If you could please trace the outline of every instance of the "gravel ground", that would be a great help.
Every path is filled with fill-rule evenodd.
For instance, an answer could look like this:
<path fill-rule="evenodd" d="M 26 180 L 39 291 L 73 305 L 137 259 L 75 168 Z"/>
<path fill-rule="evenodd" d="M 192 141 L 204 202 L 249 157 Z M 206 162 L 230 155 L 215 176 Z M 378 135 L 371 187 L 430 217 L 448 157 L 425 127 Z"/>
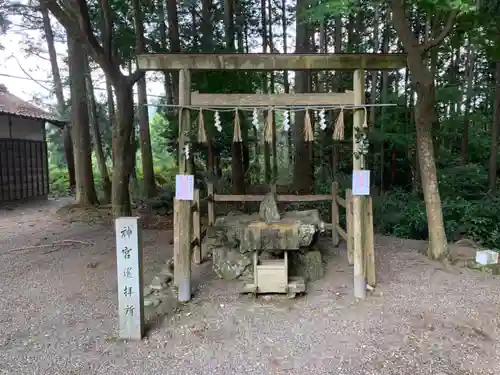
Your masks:
<path fill-rule="evenodd" d="M 352 298 L 351 269 L 347 266 L 342 247 L 332 253 L 324 279 L 308 285 L 308 295 L 292 300 L 273 297 L 260 297 L 256 300 L 238 294 L 238 285 L 212 278 L 209 262 L 192 270 L 199 285 L 194 301 L 161 320 L 151 321 L 147 338 L 141 342 L 127 343 L 116 340 L 116 284 L 113 233 L 111 227 L 62 222 L 55 213 L 59 203 L 52 202 L 43 206 L 31 205 L 0 213 L 0 374 L 35 375 L 50 374 L 121 374 L 190 374 L 334 374 L 455 375 L 500 373 L 499 337 L 500 279 L 472 271 L 459 269 L 443 270 L 438 263 L 431 262 L 417 252 L 421 242 L 378 237 L 376 251 L 380 287 L 365 301 L 357 302 Z M 144 230 L 146 282 L 171 255 L 171 230 Z M 25 246 L 51 243 L 55 241 L 72 240 L 83 242 L 57 248 L 15 249 Z"/>

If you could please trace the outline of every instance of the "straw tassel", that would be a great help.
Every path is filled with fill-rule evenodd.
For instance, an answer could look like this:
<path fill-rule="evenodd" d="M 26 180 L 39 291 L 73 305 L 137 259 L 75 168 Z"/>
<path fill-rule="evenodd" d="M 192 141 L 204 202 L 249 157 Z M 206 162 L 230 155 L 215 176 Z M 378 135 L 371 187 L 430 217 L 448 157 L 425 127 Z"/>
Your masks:
<path fill-rule="evenodd" d="M 333 139 L 336 140 L 343 140 L 344 138 L 344 112 L 343 108 L 342 108 L 337 118 L 334 129 L 333 135 Z"/>
<path fill-rule="evenodd" d="M 268 109 L 266 125 L 264 135 L 264 141 L 267 143 L 272 143 L 273 137 L 273 128 L 274 116 L 273 112 L 271 108 Z"/>
<path fill-rule="evenodd" d="M 234 122 L 233 141 L 234 143 L 238 142 L 242 142 L 241 128 L 240 123 L 240 118 L 238 109 L 235 110 Z"/>
<path fill-rule="evenodd" d="M 310 119 L 309 109 L 306 109 L 305 117 L 304 122 L 304 140 L 307 142 L 311 142 L 314 140 L 314 136 L 312 126 L 311 117 Z"/>
<path fill-rule="evenodd" d="M 203 112 L 202 109 L 199 109 L 198 126 L 198 130 L 197 139 L 199 143 L 206 144 L 207 142 L 207 135 L 205 129 Z"/>

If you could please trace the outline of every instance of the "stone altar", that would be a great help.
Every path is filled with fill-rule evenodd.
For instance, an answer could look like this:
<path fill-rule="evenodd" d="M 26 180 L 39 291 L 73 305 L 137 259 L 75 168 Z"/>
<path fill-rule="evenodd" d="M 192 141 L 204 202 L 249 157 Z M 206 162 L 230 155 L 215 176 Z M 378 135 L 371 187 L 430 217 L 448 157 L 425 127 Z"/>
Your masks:
<path fill-rule="evenodd" d="M 213 268 L 218 277 L 229 280 L 238 279 L 247 283 L 244 291 L 266 290 L 261 285 L 260 289 L 253 283 L 260 278 L 256 272 L 259 266 L 262 275 L 282 274 L 280 283 L 283 284 L 283 271 L 291 277 L 287 281 L 291 288 L 285 292 L 301 292 L 305 290 L 305 281 L 313 281 L 323 276 L 323 265 L 320 251 L 314 246 L 318 235 L 324 231 L 324 223 L 320 218 L 318 210 L 310 210 L 286 212 L 282 215 L 278 212 L 274 195 L 270 193 L 263 200 L 258 214 L 245 214 L 238 212 L 231 212 L 227 216 L 218 218 L 213 226 L 208 228 L 202 245 L 204 253 L 211 253 L 213 258 Z M 284 290 L 283 286 L 270 288 Z"/>

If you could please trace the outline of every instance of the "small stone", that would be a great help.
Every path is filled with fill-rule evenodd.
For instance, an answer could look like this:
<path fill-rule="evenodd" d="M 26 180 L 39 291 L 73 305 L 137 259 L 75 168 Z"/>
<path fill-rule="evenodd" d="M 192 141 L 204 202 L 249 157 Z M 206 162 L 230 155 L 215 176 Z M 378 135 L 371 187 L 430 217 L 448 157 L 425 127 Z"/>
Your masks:
<path fill-rule="evenodd" d="M 157 298 L 145 298 L 144 301 L 144 306 L 147 307 L 152 307 L 154 308 L 158 306 L 161 302 L 161 300 Z"/>
<path fill-rule="evenodd" d="M 155 276 L 150 286 L 153 290 L 162 290 L 166 289 L 167 286 L 169 281 L 171 280 L 171 277 L 158 275 L 156 276 Z"/>
<path fill-rule="evenodd" d="M 166 266 L 168 266 L 172 272 L 174 269 L 174 260 L 175 259 L 171 258 L 166 262 Z"/>
<path fill-rule="evenodd" d="M 280 221 L 281 219 L 276 201 L 275 194 L 269 192 L 264 198 L 260 205 L 259 212 L 260 219 L 262 220 L 267 224 L 269 224 Z"/>
<path fill-rule="evenodd" d="M 166 277 L 174 278 L 173 277 L 173 270 L 170 269 L 170 266 L 167 265 L 163 267 L 159 273 L 159 275 Z"/>

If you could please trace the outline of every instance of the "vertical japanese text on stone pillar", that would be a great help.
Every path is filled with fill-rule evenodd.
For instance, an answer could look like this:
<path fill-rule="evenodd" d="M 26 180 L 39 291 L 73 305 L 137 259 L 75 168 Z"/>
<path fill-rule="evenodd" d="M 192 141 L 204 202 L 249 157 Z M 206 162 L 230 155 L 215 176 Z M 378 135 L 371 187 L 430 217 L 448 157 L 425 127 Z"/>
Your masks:
<path fill-rule="evenodd" d="M 142 339 L 144 330 L 143 293 L 142 250 L 140 231 L 137 217 L 122 217 L 115 220 L 117 263 L 118 297 L 119 321 L 119 337 L 125 339 Z"/>

